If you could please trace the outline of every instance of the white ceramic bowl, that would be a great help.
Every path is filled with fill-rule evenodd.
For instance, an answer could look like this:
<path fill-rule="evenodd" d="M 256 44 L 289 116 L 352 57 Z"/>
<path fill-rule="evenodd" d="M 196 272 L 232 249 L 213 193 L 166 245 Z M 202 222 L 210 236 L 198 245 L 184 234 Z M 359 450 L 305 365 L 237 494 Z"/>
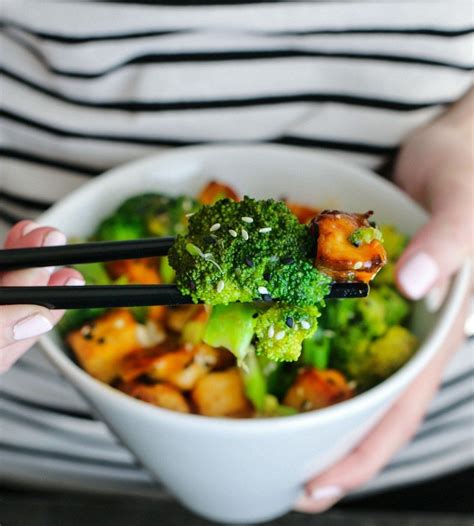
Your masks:
<path fill-rule="evenodd" d="M 381 417 L 405 388 L 433 357 L 447 333 L 458 311 L 467 286 L 468 272 L 467 267 L 454 279 L 443 308 L 437 315 L 430 315 L 418 305 L 413 321 L 413 329 L 422 343 L 416 355 L 399 371 L 381 384 L 356 398 L 319 411 L 284 418 L 243 420 L 185 415 L 152 406 L 132 398 L 90 377 L 72 361 L 57 334 L 44 336 L 41 341 L 49 357 L 90 403 L 100 416 L 150 471 L 186 506 L 200 515 L 221 522 L 253 522 L 271 519 L 290 510 L 305 481 L 345 455 Z M 270 146 L 220 146 L 187 148 L 135 162 L 113 170 L 95 179 L 64 199 L 42 216 L 41 222 L 58 227 L 71 236 L 86 236 L 92 232 L 100 219 L 112 211 L 124 198 L 145 191 L 195 194 L 208 179 L 218 178 L 255 198 L 287 196 L 303 203 L 360 211 L 374 209 L 376 220 L 394 224 L 411 235 L 426 221 L 426 214 L 393 185 L 363 169 L 345 165 L 332 158 L 294 148 Z"/>

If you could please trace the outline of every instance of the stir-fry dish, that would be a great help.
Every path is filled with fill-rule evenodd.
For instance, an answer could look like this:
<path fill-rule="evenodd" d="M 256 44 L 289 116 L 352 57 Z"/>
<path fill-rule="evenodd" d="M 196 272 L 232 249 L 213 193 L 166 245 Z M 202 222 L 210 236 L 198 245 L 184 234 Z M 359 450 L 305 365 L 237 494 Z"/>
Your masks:
<path fill-rule="evenodd" d="M 182 293 L 191 297 L 194 305 L 168 307 L 162 306 L 68 311 L 58 328 L 80 365 L 92 376 L 140 400 L 175 411 L 221 417 L 260 417 L 283 416 L 322 408 L 350 398 L 384 380 L 402 366 L 416 350 L 417 340 L 407 327 L 412 306 L 395 290 L 394 265 L 409 239 L 392 226 L 379 226 L 370 220 L 372 212 L 360 214 L 323 210 L 292 202 L 241 198 L 231 187 L 211 181 L 197 198 L 149 193 L 130 198 L 100 224 L 90 240 L 123 240 L 159 236 L 177 237 L 167 257 L 160 257 L 78 265 L 88 284 L 150 284 L 175 283 Z M 333 281 L 371 281 L 371 293 L 364 299 L 324 300 Z"/>

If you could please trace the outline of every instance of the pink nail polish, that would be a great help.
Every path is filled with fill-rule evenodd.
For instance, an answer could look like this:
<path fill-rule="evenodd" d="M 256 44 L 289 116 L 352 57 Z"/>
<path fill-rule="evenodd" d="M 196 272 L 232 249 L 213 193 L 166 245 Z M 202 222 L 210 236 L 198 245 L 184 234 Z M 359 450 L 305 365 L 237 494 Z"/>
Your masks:
<path fill-rule="evenodd" d="M 400 271 L 398 277 L 401 286 L 408 296 L 412 299 L 417 300 L 424 297 L 437 280 L 439 276 L 439 269 L 435 260 L 428 254 L 424 252 L 419 252 L 406 262 Z"/>
<path fill-rule="evenodd" d="M 66 236 L 61 232 L 55 230 L 48 233 L 45 237 L 43 241 L 43 246 L 47 247 L 50 246 L 55 246 L 64 245 L 66 242 Z"/>
<path fill-rule="evenodd" d="M 324 487 L 315 488 L 311 493 L 311 498 L 318 501 L 338 499 L 342 497 L 344 491 L 339 486 L 335 485 L 322 486 Z"/>
<path fill-rule="evenodd" d="M 34 230 L 41 227 L 42 226 L 34 222 L 30 222 L 23 228 L 22 232 L 22 236 L 25 236 Z"/>
<path fill-rule="evenodd" d="M 70 278 L 66 281 L 65 285 L 68 286 L 81 286 L 85 285 L 85 281 L 83 279 L 75 278 Z"/>
<path fill-rule="evenodd" d="M 40 314 L 35 314 L 18 321 L 13 328 L 13 339 L 17 341 L 41 335 L 49 331 L 53 326 L 49 319 Z"/>

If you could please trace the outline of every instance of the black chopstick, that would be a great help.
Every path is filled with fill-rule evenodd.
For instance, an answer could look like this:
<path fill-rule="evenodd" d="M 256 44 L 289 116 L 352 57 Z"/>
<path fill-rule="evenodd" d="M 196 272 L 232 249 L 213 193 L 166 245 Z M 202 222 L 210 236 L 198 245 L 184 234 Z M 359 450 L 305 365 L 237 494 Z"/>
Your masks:
<path fill-rule="evenodd" d="M 158 256 L 166 256 L 174 241 L 173 237 L 158 238 L 154 237 L 134 240 L 82 243 L 59 246 L 0 250 L 0 271 L 6 271 L 38 267 L 71 265 L 75 264 L 140 258 Z"/>
<path fill-rule="evenodd" d="M 172 305 L 193 304 L 192 298 L 181 294 L 176 286 L 172 285 L 111 285 L 113 286 L 45 287 L 0 287 L 0 305 L 23 304 L 31 304 L 44 306 L 51 309 L 76 309 L 80 308 L 150 306 L 157 305 Z M 364 283 L 333 283 L 326 299 L 336 299 L 359 298 L 367 296 L 369 291 L 369 286 Z"/>

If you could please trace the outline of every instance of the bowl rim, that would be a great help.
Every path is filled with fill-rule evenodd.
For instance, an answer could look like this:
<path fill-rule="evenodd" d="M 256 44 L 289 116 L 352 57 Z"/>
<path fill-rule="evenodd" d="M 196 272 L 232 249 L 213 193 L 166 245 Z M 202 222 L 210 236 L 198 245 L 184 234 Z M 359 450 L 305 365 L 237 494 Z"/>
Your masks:
<path fill-rule="evenodd" d="M 423 341 L 414 356 L 400 369 L 379 384 L 353 398 L 325 408 L 295 415 L 278 417 L 238 419 L 229 417 L 212 417 L 201 415 L 182 413 L 158 407 L 134 398 L 94 378 L 70 359 L 61 347 L 47 334 L 40 337 L 40 343 L 49 359 L 60 369 L 75 386 L 79 384 L 80 393 L 94 406 L 95 404 L 84 390 L 88 389 L 113 398 L 115 402 L 124 404 L 150 418 L 160 419 L 165 424 L 183 427 L 216 432 L 248 433 L 263 432 L 291 427 L 291 430 L 313 425 L 316 420 L 319 424 L 343 417 L 357 406 L 361 409 L 387 397 L 395 392 L 404 378 L 407 385 L 417 375 L 432 358 L 439 346 L 446 337 L 458 313 L 467 290 L 470 277 L 470 266 L 467 261 L 453 278 L 438 322 Z M 245 150 L 291 151 L 300 155 L 310 156 L 331 165 L 335 168 L 353 172 L 369 181 L 375 178 L 390 191 L 398 194 L 420 210 L 420 206 L 390 182 L 382 178 L 367 168 L 349 164 L 330 155 L 317 152 L 310 152 L 300 147 L 271 145 L 235 145 L 191 146 L 149 156 L 123 164 L 105 172 L 66 196 L 38 218 L 38 222 L 48 221 L 50 215 L 54 214 L 56 208 L 76 199 L 79 194 L 89 192 L 91 186 L 104 184 L 104 179 L 110 179 L 125 171 L 137 170 L 156 162 L 163 162 L 178 155 L 208 152 L 213 155 L 217 150 L 220 154 Z"/>

